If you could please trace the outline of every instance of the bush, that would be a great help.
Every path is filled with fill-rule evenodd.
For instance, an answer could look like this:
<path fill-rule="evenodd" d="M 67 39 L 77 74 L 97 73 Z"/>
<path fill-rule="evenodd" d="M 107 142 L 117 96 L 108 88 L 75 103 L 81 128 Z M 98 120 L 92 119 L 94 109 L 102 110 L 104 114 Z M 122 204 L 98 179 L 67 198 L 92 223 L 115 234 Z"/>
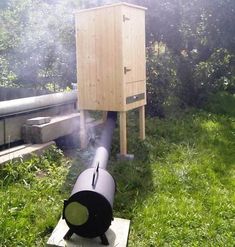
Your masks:
<path fill-rule="evenodd" d="M 150 46 L 147 50 L 147 104 L 147 114 L 150 116 L 156 116 L 164 117 L 165 113 L 165 106 L 169 105 L 173 103 L 175 99 L 175 94 L 176 86 L 178 82 L 178 78 L 177 78 L 175 61 L 172 55 L 168 51 L 160 54 L 155 50 L 154 46 Z"/>

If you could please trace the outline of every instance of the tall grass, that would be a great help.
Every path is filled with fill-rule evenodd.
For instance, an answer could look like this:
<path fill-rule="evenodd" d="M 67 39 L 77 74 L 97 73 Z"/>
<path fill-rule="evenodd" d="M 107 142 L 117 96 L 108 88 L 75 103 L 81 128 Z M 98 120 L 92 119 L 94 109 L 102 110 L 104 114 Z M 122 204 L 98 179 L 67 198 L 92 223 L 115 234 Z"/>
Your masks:
<path fill-rule="evenodd" d="M 114 207 L 116 215 L 123 216 L 131 219 L 131 229 L 129 241 L 129 246 L 234 246 L 235 240 L 235 134 L 235 124 L 234 117 L 230 113 L 234 111 L 235 104 L 231 104 L 221 113 L 222 105 L 217 113 L 213 108 L 213 113 L 206 111 L 192 109 L 183 113 L 176 114 L 172 117 L 160 120 L 156 118 L 147 120 L 147 140 L 140 145 L 136 145 L 137 140 L 131 139 L 129 145 L 131 150 L 144 159 L 137 161 L 116 165 L 112 172 L 117 179 L 118 191 Z"/>
<path fill-rule="evenodd" d="M 129 162 L 118 161 L 114 159 L 110 162 L 109 169 L 116 179 L 117 185 L 114 207 L 114 216 L 131 219 L 131 229 L 129 237 L 129 246 L 147 247 L 164 246 L 234 246 L 235 238 L 235 124 L 233 112 L 235 108 L 234 100 L 224 97 L 215 97 L 205 110 L 190 109 L 183 112 L 177 112 L 164 119 L 152 118 L 147 120 L 147 139 L 143 141 L 138 141 L 138 127 L 135 123 L 136 121 L 135 114 L 130 114 L 128 141 L 129 152 L 134 153 L 136 160 Z M 82 166 L 82 160 L 76 159 L 70 165 L 59 150 L 54 148 L 41 157 L 35 157 L 28 161 L 10 165 L 0 169 L 0 246 L 44 246 L 46 241 L 59 219 L 63 205 L 63 199 L 68 197 L 78 173 Z M 112 152 L 113 156 L 119 151 L 118 138 L 118 131 L 116 131 Z"/>
<path fill-rule="evenodd" d="M 49 150 L 41 157 L 36 156 L 27 161 L 19 161 L 12 163 L 0 168 L 0 242 L 0 246 L 8 247 L 21 246 L 44 246 L 46 242 L 45 236 L 52 231 L 60 215 L 61 208 L 65 194 L 62 187 L 67 173 L 67 167 L 66 160 L 64 160 L 62 152 L 53 147 Z"/>

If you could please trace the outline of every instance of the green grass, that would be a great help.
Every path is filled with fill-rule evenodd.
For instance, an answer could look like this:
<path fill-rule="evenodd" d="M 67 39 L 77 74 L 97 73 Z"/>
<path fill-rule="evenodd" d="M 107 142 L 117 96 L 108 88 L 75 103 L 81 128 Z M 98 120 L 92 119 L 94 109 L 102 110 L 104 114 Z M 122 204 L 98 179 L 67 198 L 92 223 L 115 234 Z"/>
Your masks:
<path fill-rule="evenodd" d="M 20 161 L 6 165 L 0 169 L 0 242 L 0 246 L 8 247 L 21 246 L 45 246 L 47 235 L 51 232 L 60 216 L 61 208 L 63 204 L 63 200 L 67 195 L 63 189 L 63 184 L 65 180 L 68 168 L 61 152 L 54 147 L 53 147 L 41 157 L 34 157 L 26 162 Z"/>
<path fill-rule="evenodd" d="M 138 141 L 138 130 L 135 124 L 135 114 L 131 114 L 129 128 L 129 151 L 135 154 L 136 160 L 131 162 L 116 162 L 114 156 L 118 151 L 118 131 L 116 131 L 109 170 L 115 177 L 117 184 L 117 191 L 114 204 L 114 216 L 131 219 L 131 228 L 129 238 L 129 246 L 147 247 L 154 246 L 234 246 L 235 240 L 235 121 L 233 113 L 235 105 L 231 97 L 226 98 L 230 101 L 230 104 L 223 95 L 223 99 L 219 97 L 213 99 L 213 105 L 209 104 L 205 110 L 197 110 L 191 109 L 181 113 L 175 113 L 164 119 L 153 118 L 147 120 L 147 139 L 143 141 Z M 82 163 L 80 159 L 75 160 L 70 165 L 58 150 L 53 149 L 41 158 L 36 157 L 24 163 L 12 164 L 0 171 L 0 199 L 1 203 L 0 212 L 0 246 L 44 246 L 49 235 L 59 219 L 63 205 L 63 199 L 68 197 Z M 90 158 L 87 152 L 83 157 Z"/>
<path fill-rule="evenodd" d="M 227 114 L 191 110 L 171 118 L 163 119 L 147 119 L 147 140 L 139 145 L 135 144 L 137 140 L 130 140 L 129 146 L 138 156 L 143 157 L 142 161 L 120 164 L 112 170 L 117 180 L 118 188 L 115 204 L 115 214 L 122 217 L 131 218 L 131 229 L 129 241 L 129 246 L 234 246 L 235 240 L 235 122 L 229 111 L 234 109 L 234 104 L 227 108 Z"/>

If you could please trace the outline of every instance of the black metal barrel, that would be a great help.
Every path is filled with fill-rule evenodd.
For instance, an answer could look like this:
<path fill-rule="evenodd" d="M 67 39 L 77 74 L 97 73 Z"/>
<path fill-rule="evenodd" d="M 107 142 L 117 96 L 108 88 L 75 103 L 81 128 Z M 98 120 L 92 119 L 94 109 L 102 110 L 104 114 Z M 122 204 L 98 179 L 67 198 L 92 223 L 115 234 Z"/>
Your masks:
<path fill-rule="evenodd" d="M 115 182 L 112 176 L 105 170 L 107 165 L 112 138 L 113 133 L 116 123 L 117 116 L 116 112 L 109 112 L 101 136 L 91 167 L 83 171 L 78 177 L 71 194 L 70 198 L 64 202 L 63 217 L 70 229 L 70 234 L 75 233 L 81 236 L 91 238 L 99 236 L 103 236 L 110 226 L 113 219 L 113 215 L 112 210 L 115 191 Z"/>

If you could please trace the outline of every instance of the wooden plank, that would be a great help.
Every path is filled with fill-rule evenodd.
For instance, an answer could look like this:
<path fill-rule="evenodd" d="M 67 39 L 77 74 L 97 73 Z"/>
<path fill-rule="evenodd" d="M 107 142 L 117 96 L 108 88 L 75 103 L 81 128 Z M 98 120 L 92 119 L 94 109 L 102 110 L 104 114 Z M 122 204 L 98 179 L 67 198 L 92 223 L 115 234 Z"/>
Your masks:
<path fill-rule="evenodd" d="M 77 67 L 78 89 L 79 95 L 78 99 L 79 103 L 79 107 L 82 109 L 86 109 L 86 103 L 89 110 L 89 105 L 95 105 L 96 101 L 96 96 L 95 98 L 96 90 L 96 82 L 94 81 L 95 65 L 95 49 L 94 51 L 95 43 L 95 31 L 94 26 L 95 22 L 94 15 L 90 12 L 85 15 L 80 15 L 76 17 L 77 43 L 76 41 L 77 51 Z"/>
<path fill-rule="evenodd" d="M 137 94 L 144 93 L 146 88 L 145 83 L 145 81 L 136 81 L 138 82 L 134 82 L 126 83 L 126 97 L 132 96 Z"/>
<path fill-rule="evenodd" d="M 140 139 L 144 140 L 145 138 L 145 106 L 141 106 L 139 109 L 139 135 Z"/>
<path fill-rule="evenodd" d="M 143 9 L 135 8 L 133 6 L 118 4 L 108 8 L 100 8 L 90 11 L 80 12 L 76 14 L 77 58 L 78 73 L 79 105 L 81 109 L 109 111 L 126 111 L 140 106 L 146 104 L 146 100 L 126 106 L 126 97 L 145 92 L 146 88 L 145 82 L 146 78 L 145 55 L 145 14 Z M 131 71 L 124 73 L 124 67 L 130 68 Z"/>
<path fill-rule="evenodd" d="M 103 123 L 106 122 L 107 118 L 107 111 L 103 111 L 102 114 L 102 119 Z"/>
<path fill-rule="evenodd" d="M 86 127 L 85 112 L 84 110 L 80 110 L 80 134 L 79 132 L 80 136 L 80 143 L 81 149 L 85 149 L 87 146 L 87 138 Z"/>
<path fill-rule="evenodd" d="M 119 125 L 120 131 L 120 155 L 123 156 L 127 155 L 127 134 L 126 121 L 126 117 L 127 113 L 125 112 L 120 112 L 120 121 Z"/>
<path fill-rule="evenodd" d="M 116 96 L 120 98 L 118 98 L 118 102 L 117 107 L 118 111 L 122 111 L 125 110 L 125 92 L 124 79 L 123 66 L 124 68 L 123 59 L 123 46 L 122 31 L 123 33 L 122 27 L 123 29 L 122 22 L 122 11 L 121 7 L 119 7 L 115 9 L 115 48 L 114 46 L 115 53 L 113 54 L 119 53 L 119 55 L 115 57 L 115 71 L 116 75 L 115 79 L 116 83 L 115 89 L 116 93 L 119 91 L 121 92 Z"/>
<path fill-rule="evenodd" d="M 134 102 L 130 104 L 127 104 L 126 107 L 126 111 L 127 111 L 138 108 L 141 106 L 146 105 L 146 91 L 145 93 L 145 99 Z"/>
<path fill-rule="evenodd" d="M 133 82 L 143 80 L 141 81 L 146 81 L 145 52 L 145 11 L 138 9 L 134 9 L 123 5 L 122 10 L 123 17 L 125 21 L 123 21 L 123 54 L 124 66 L 128 68 L 130 71 L 125 73 L 124 78 L 125 82 Z"/>
<path fill-rule="evenodd" d="M 133 96 L 131 95 L 136 95 L 142 93 L 146 94 L 145 95 L 144 99 L 130 104 L 127 104 L 125 110 L 128 111 L 132 109 L 138 108 L 138 107 L 146 105 L 147 100 L 146 89 L 146 82 L 144 81 L 137 81 L 139 82 L 134 82 L 126 83 L 126 97 Z"/>
<path fill-rule="evenodd" d="M 119 2 L 121 3 L 107 4 L 106 5 L 92 8 L 85 9 L 76 11 L 75 13 L 80 13 L 85 12 L 98 10 L 106 8 L 110 8 L 118 6 L 126 6 L 139 9 L 146 10 L 147 10 L 147 8 L 142 6 L 137 5 L 123 2 Z"/>
<path fill-rule="evenodd" d="M 123 90 L 121 84 L 123 80 L 122 67 L 121 35 L 120 31 L 121 25 L 121 12 L 120 7 L 105 8 L 98 11 L 81 13 L 76 16 L 77 30 L 78 28 L 77 37 L 77 49 L 78 71 L 79 104 L 82 109 L 99 110 L 114 110 L 118 111 L 124 108 L 124 103 Z"/>
<path fill-rule="evenodd" d="M 89 239 L 80 237 L 75 234 L 73 234 L 70 240 L 64 240 L 63 238 L 69 229 L 66 223 L 63 219 L 60 219 L 60 220 L 51 235 L 47 242 L 47 246 L 62 247 L 66 247 L 64 246 L 71 247 L 85 247 L 83 246 L 90 247 L 97 247 L 102 246 L 101 243 L 100 238 L 95 238 Z M 130 222 L 129 220 L 118 218 L 114 218 L 114 220 L 106 233 L 107 239 L 108 237 L 109 245 L 107 246 L 114 247 L 118 246 L 122 247 L 126 247 L 127 245 L 129 232 Z"/>
<path fill-rule="evenodd" d="M 145 47 L 145 11 L 138 9 L 133 9 L 123 5 L 122 9 L 122 13 L 125 19 L 126 19 L 123 23 L 123 50 L 124 58 L 123 56 L 124 65 L 131 70 L 124 75 L 124 82 L 126 90 L 126 97 L 142 93 L 145 93 L 145 99 L 135 102 L 131 104 L 127 104 L 125 108 L 126 111 L 137 108 L 146 104 L 146 84 Z"/>

